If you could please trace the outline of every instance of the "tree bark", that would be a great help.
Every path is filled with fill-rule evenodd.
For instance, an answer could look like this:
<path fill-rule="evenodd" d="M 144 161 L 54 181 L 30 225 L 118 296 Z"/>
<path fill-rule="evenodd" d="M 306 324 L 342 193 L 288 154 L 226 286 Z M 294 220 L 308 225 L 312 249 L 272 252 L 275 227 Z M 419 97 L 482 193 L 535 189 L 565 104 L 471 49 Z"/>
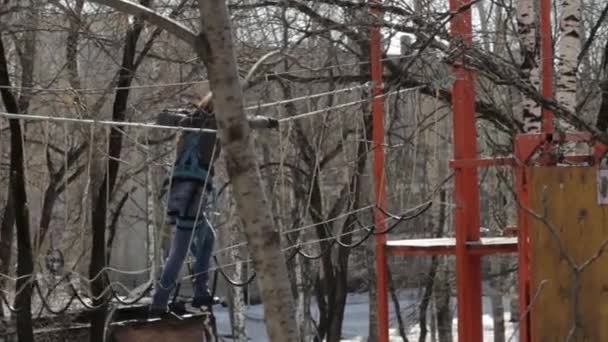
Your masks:
<path fill-rule="evenodd" d="M 91 285 L 91 290 L 94 297 L 93 304 L 97 309 L 91 315 L 90 342 L 103 342 L 108 299 L 108 295 L 104 291 L 108 283 L 104 270 L 106 266 L 106 236 L 108 204 L 111 198 L 117 178 L 119 167 L 119 162 L 122 150 L 122 127 L 112 127 L 109 134 L 107 168 L 103 169 L 101 178 L 103 180 L 94 194 L 91 216 L 92 220 L 92 238 L 91 259 L 89 267 L 89 276 L 92 280 Z M 112 111 L 112 121 L 125 121 L 128 101 L 130 93 L 130 86 L 135 75 L 135 68 L 134 63 L 136 55 L 136 48 L 143 26 L 143 18 L 137 17 L 134 22 L 128 29 L 126 34 L 122 62 L 118 80 L 116 93 Z M 141 0 L 141 6 L 147 6 L 151 0 Z"/>
<path fill-rule="evenodd" d="M 197 43 L 198 39 L 196 33 L 195 33 L 177 21 L 161 15 L 142 4 L 138 4 L 131 1 L 121 0 L 88 0 L 91 2 L 108 6 L 120 12 L 142 18 L 151 23 L 160 27 L 173 35 L 177 38 L 185 42 L 194 47 Z"/>
<path fill-rule="evenodd" d="M 4 208 L 2 220 L 0 224 L 0 273 L 5 274 L 9 274 L 11 262 L 12 262 L 12 248 L 14 240 L 14 224 L 15 220 L 14 213 L 13 201 L 10 186 L 7 190 L 7 201 Z M 6 288 L 6 279 L 2 278 L 0 281 L 0 288 Z M 0 303 L 0 317 L 4 317 L 4 311 L 3 309 L 4 303 Z"/>
<path fill-rule="evenodd" d="M 239 283 L 246 280 L 245 269 L 242 258 L 242 252 L 239 248 L 229 247 L 238 244 L 239 240 L 237 237 L 241 232 L 239 228 L 240 219 L 233 204 L 230 204 L 230 209 L 228 213 L 229 217 L 227 225 L 220 233 L 221 248 L 230 248 L 227 256 L 219 261 L 223 264 L 234 265 L 234 274 L 233 278 Z M 248 341 L 246 327 L 246 308 L 245 295 L 243 287 L 231 286 L 227 289 L 227 293 L 230 305 L 230 315 L 233 340 L 239 342 L 244 342 Z M 227 193 L 226 198 L 231 198 Z"/>
<path fill-rule="evenodd" d="M 402 313 L 401 312 L 401 308 L 398 296 L 390 269 L 387 273 L 388 279 L 388 283 L 391 299 L 393 303 L 395 315 L 396 316 L 399 335 L 403 342 L 409 342 L 409 339 L 407 337 L 406 328 Z"/>
<path fill-rule="evenodd" d="M 603 49 L 602 72 L 603 79 L 600 84 L 601 96 L 601 101 L 599 110 L 597 116 L 596 121 L 596 125 L 599 130 L 604 132 L 608 130 L 608 39 L 605 44 Z"/>
<path fill-rule="evenodd" d="M 334 230 L 332 219 L 344 210 L 348 211 L 360 207 L 361 183 L 367 160 L 368 147 L 366 138 L 360 139 L 357 148 L 357 155 L 356 166 L 345 185 L 340 191 L 341 195 L 325 217 L 323 199 L 319 177 L 320 169 L 317 165 L 311 146 L 300 126 L 296 124 L 296 128 L 299 143 L 312 176 L 311 195 L 309 213 L 316 226 L 317 237 L 320 241 L 319 248 L 323 253 L 321 257 L 322 273 L 317 282 L 317 299 L 319 307 L 319 318 L 318 333 L 315 341 L 320 341 L 325 338 L 328 342 L 340 341 L 347 294 L 348 260 L 351 249 L 341 246 L 337 246 L 337 256 L 330 251 L 333 247 L 330 232 Z M 348 234 L 354 226 L 356 213 L 351 213 L 346 218 L 339 233 L 341 242 L 349 245 L 352 241 L 352 234 Z M 371 115 L 365 113 L 368 108 L 362 108 L 363 118 L 363 126 L 360 130 L 361 137 L 370 137 L 372 128 Z"/>
<path fill-rule="evenodd" d="M 199 0 L 202 33 L 196 39 L 195 50 L 206 65 L 211 86 L 214 95 L 219 133 L 228 174 L 232 184 L 238 212 L 245 226 L 245 233 L 255 269 L 259 275 L 258 279 L 265 312 L 267 334 L 270 341 L 298 341 L 299 337 L 294 311 L 295 305 L 290 285 L 284 256 L 281 250 L 279 233 L 273 225 L 269 204 L 263 188 L 252 142 L 251 131 L 246 119 L 243 106 L 243 94 L 238 75 L 229 14 L 224 0 Z"/>
<path fill-rule="evenodd" d="M 23 136 L 19 120 L 10 120 L 11 144 L 9 188 L 6 206 L 1 229 L 2 249 L 0 256 L 2 263 L 1 272 L 7 274 L 10 268 L 12 246 L 14 235 L 13 225 L 17 223 L 18 261 L 17 272 L 23 275 L 31 275 L 33 271 L 33 261 L 29 222 L 29 214 L 25 186 L 25 163 L 23 159 Z M 5 87 L 1 91 L 5 109 L 11 113 L 22 113 L 29 108 L 32 92 L 29 88 L 33 86 L 33 78 L 37 44 L 38 9 L 36 2 L 30 2 L 25 19 L 31 24 L 30 30 L 22 35 L 20 42 L 14 44 L 22 44 L 19 55 L 21 64 L 21 84 L 22 90 L 18 98 L 10 88 L 11 84 L 2 37 L 0 37 L 0 84 Z M 22 280 L 21 277 L 17 283 L 17 290 L 23 287 L 23 293 L 17 293 L 16 304 L 25 306 L 24 312 L 18 314 L 18 335 L 20 339 L 27 340 L 33 333 L 27 322 L 31 320 L 31 301 L 32 287 L 28 277 Z M 4 280 L 1 280 L 0 285 L 4 286 Z"/>
<path fill-rule="evenodd" d="M 492 314 L 494 329 L 494 342 L 505 342 L 505 329 L 504 312 L 503 295 L 502 286 L 497 279 L 491 282 L 491 292 L 490 297 L 492 310 Z M 497 273 L 502 271 L 501 262 L 503 260 L 497 259 L 499 260 L 492 260 L 491 263 L 492 273 Z M 493 256 L 493 258 L 498 258 L 501 256 Z"/>
<path fill-rule="evenodd" d="M 296 312 L 296 318 L 300 335 L 300 342 L 310 342 L 314 337 L 314 329 L 310 309 L 312 293 L 311 289 L 315 286 L 313 279 L 317 276 L 311 269 L 311 261 L 303 256 L 299 254 L 292 258 L 289 264 L 290 276 L 293 283 L 293 290 L 297 305 Z M 298 209 L 304 205 L 301 194 L 300 187 L 296 184 L 306 184 L 307 180 L 300 172 L 293 172 L 292 179 L 293 189 L 288 194 L 292 217 L 297 217 L 298 213 Z M 283 99 L 288 99 L 293 97 L 292 89 L 289 84 L 280 83 Z M 306 232 L 297 231 L 289 234 L 289 241 L 297 241 L 302 235 L 306 236 Z M 292 102 L 285 105 L 288 116 L 296 114 L 296 109 Z M 288 46 L 288 39 L 287 32 L 284 32 L 284 46 Z M 292 227 L 298 226 L 302 220 L 295 220 Z M 288 69 L 287 59 L 284 63 L 285 70 Z M 287 202 L 283 195 L 280 201 Z M 289 128 L 287 136 L 290 136 L 291 128 Z M 281 151 L 282 156 L 288 151 Z"/>
<path fill-rule="evenodd" d="M 243 288 L 243 287 L 232 286 L 230 289 L 232 301 L 232 317 L 234 336 L 234 341 L 239 342 L 248 342 L 246 327 L 246 311 L 245 294 Z M 240 253 L 237 248 L 233 248 L 232 252 L 234 263 L 235 261 L 235 279 L 240 282 L 246 280 L 245 269 Z"/>
<path fill-rule="evenodd" d="M 310 280 L 312 278 L 311 273 L 310 261 L 298 254 L 294 259 L 295 287 L 296 288 L 297 304 L 296 316 L 299 324 L 300 338 L 300 342 L 310 342 L 313 334 L 312 320 L 310 310 L 311 298 L 311 289 L 313 285 Z"/>
<path fill-rule="evenodd" d="M 438 337 L 438 342 L 453 342 L 453 337 L 452 330 L 453 326 L 452 317 L 452 312 L 450 304 L 450 299 L 451 287 L 448 275 L 447 262 L 444 257 L 439 257 L 442 259 L 440 268 L 435 285 L 434 298 L 435 296 Z"/>
<path fill-rule="evenodd" d="M 520 0 L 517 4 L 517 18 L 518 36 L 520 44 L 522 63 L 520 67 L 524 77 L 528 79 L 535 89 L 539 89 L 540 82 L 539 73 L 539 61 L 538 56 L 539 52 L 537 34 L 537 24 L 535 6 L 534 0 Z M 541 107 L 532 99 L 524 95 L 522 106 L 523 131 L 526 133 L 536 133 L 541 131 L 542 122 L 541 113 Z"/>
<path fill-rule="evenodd" d="M 581 0 L 560 0 L 560 6 L 561 14 L 559 20 L 559 31 L 561 36 L 557 47 L 558 57 L 558 63 L 557 67 L 559 76 L 557 80 L 556 99 L 560 104 L 570 111 L 576 113 L 577 85 L 577 78 L 578 56 L 581 49 L 580 31 L 581 13 Z M 571 125 L 566 125 L 565 129 L 570 129 Z"/>
<path fill-rule="evenodd" d="M 378 322 L 377 311 L 377 293 L 376 270 L 375 266 L 376 248 L 376 243 L 375 239 L 370 239 L 365 245 L 366 262 L 367 266 L 369 283 L 368 289 L 369 295 L 369 318 L 368 316 L 369 323 L 368 342 L 378 342 L 378 331 L 377 326 Z"/>

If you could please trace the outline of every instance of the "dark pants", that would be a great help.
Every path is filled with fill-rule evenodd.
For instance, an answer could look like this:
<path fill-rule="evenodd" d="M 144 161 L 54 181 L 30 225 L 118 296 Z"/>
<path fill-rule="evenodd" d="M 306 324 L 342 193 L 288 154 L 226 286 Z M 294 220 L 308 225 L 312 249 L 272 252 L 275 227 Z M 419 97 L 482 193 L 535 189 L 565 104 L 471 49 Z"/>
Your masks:
<path fill-rule="evenodd" d="M 159 281 L 156 285 L 152 306 L 155 309 L 162 309 L 166 308 L 170 294 L 176 284 L 182 266 L 189 250 L 196 259 L 193 270 L 195 275 L 194 301 L 210 297 L 208 287 L 209 269 L 215 238 L 215 233 L 205 214 L 206 205 L 205 192 L 192 183 L 185 182 L 174 185 L 171 190 L 168 207 L 171 212 L 178 212 L 177 217 L 171 218 L 176 227 L 169 255 Z M 179 218 L 183 215 L 191 217 L 187 219 Z"/>
<path fill-rule="evenodd" d="M 176 229 L 172 243 L 170 253 L 159 281 L 156 286 L 152 305 L 153 307 L 162 309 L 166 308 L 170 294 L 176 284 L 177 278 L 187 255 L 189 249 L 196 259 L 193 270 L 195 275 L 194 300 L 211 296 L 208 289 L 209 269 L 212 254 L 215 237 L 215 232 L 205 218 L 197 228 L 193 230 Z"/>

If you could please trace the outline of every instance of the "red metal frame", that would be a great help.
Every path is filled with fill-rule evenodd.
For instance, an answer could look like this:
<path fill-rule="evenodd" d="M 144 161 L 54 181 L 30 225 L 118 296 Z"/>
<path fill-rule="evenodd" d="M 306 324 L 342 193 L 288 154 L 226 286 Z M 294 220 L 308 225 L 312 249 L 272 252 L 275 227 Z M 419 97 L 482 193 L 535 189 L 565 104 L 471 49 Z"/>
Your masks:
<path fill-rule="evenodd" d="M 370 59 L 373 88 L 372 110 L 373 120 L 374 166 L 376 205 L 374 212 L 375 227 L 380 231 L 386 230 L 386 203 L 387 205 L 384 165 L 385 158 L 384 153 L 384 106 L 383 91 L 382 38 L 379 25 L 373 25 L 370 30 Z M 376 235 L 376 279 L 377 287 L 384 290 L 377 291 L 378 340 L 388 342 L 389 332 L 388 287 L 388 279 L 385 247 L 387 238 L 385 234 Z M 380 0 L 370 0 L 371 6 L 371 15 L 379 19 L 383 14 L 381 7 L 373 5 L 380 4 Z"/>
<path fill-rule="evenodd" d="M 553 98 L 553 43 L 551 25 L 551 0 L 540 0 L 540 24 L 541 56 L 541 63 L 542 75 L 541 79 L 542 86 L 541 93 L 544 98 Z M 542 108 L 543 132 L 551 133 L 554 132 L 554 115 L 548 108 Z"/>
<path fill-rule="evenodd" d="M 591 134 L 584 132 L 577 132 L 559 135 L 551 134 L 521 134 L 516 137 L 515 150 L 515 156 L 517 163 L 515 170 L 517 195 L 520 208 L 518 212 L 518 272 L 520 289 L 519 293 L 520 311 L 525 314 L 520 318 L 520 341 L 527 342 L 534 340 L 532 326 L 534 317 L 530 313 L 528 309 L 531 303 L 532 258 L 530 246 L 530 217 L 523 208 L 531 208 L 531 190 L 528 183 L 530 169 L 536 165 L 545 166 L 555 166 L 558 161 L 567 161 L 573 163 L 588 163 L 595 166 L 605 157 L 608 150 L 608 145 L 594 143 Z M 581 156 L 564 156 L 559 159 L 549 153 L 558 146 L 569 142 L 586 142 L 593 145 L 593 151 L 591 155 Z M 540 150 L 541 154 L 535 157 L 535 153 Z"/>
<path fill-rule="evenodd" d="M 526 174 L 526 163 L 530 159 L 533 152 L 538 146 L 533 147 L 528 144 L 528 139 L 519 135 L 516 139 L 515 152 L 516 159 L 524 162 L 515 169 L 515 178 L 517 197 L 520 207 L 517 214 L 518 218 L 518 271 L 519 293 L 519 300 L 520 312 L 525 312 L 530 303 L 530 270 L 529 226 L 530 222 L 527 214 L 521 207 L 530 208 L 530 202 L 529 192 Z M 519 324 L 520 342 L 531 342 L 530 325 L 530 315 L 526 315 L 520 317 Z"/>
<path fill-rule="evenodd" d="M 456 282 L 458 310 L 458 331 L 459 341 L 482 342 L 482 302 L 481 293 L 482 289 L 481 256 L 472 254 L 467 247 L 467 241 L 478 241 L 481 235 L 480 230 L 478 172 L 477 168 L 455 168 L 454 186 L 455 190 L 454 197 L 457 206 L 454 211 L 456 239 Z M 464 57 L 453 69 L 456 79 L 453 86 L 452 95 L 454 154 L 455 161 L 477 159 L 477 133 L 475 123 L 475 100 L 474 71 L 466 68 Z M 453 41 L 468 46 L 472 43 L 472 34 L 471 11 L 467 10 L 455 15 L 451 23 L 451 34 Z M 449 0 L 450 9 L 454 14 L 470 2 L 469 0 Z"/>
<path fill-rule="evenodd" d="M 479 189 L 477 167 L 510 166 L 515 170 L 516 193 L 520 207 L 530 207 L 529 169 L 536 165 L 555 165 L 560 161 L 596 163 L 608 153 L 608 146 L 594 143 L 591 134 L 582 132 L 562 134 L 556 133 L 553 113 L 544 107 L 542 111 L 542 133 L 521 134 L 516 137 L 513 157 L 489 158 L 478 158 L 476 137 L 474 72 L 466 68 L 464 58 L 452 69 L 456 77 L 452 91 L 454 158 L 450 163 L 455 172 L 455 219 L 456 241 L 443 239 L 424 241 L 392 241 L 388 244 L 383 234 L 377 237 L 377 285 L 378 337 L 380 342 L 388 342 L 388 292 L 386 258 L 395 255 L 421 255 L 456 254 L 456 264 L 458 315 L 458 341 L 482 342 L 481 271 L 481 256 L 486 254 L 518 252 L 520 295 L 520 311 L 524 314 L 520 319 L 520 342 L 529 342 L 533 339 L 531 327 L 533 318 L 529 312 L 532 257 L 530 253 L 530 217 L 522 210 L 518 210 L 518 227 L 508 227 L 508 235 L 517 235 L 517 244 L 513 243 L 513 239 L 506 239 L 486 244 L 480 238 Z M 551 22 L 551 0 L 541 0 L 540 13 L 542 85 L 541 94 L 546 98 L 553 98 L 553 60 Z M 374 176 L 376 180 L 376 202 L 379 207 L 386 207 L 383 140 L 384 136 L 383 101 L 377 97 L 372 102 L 374 121 L 373 137 L 375 148 Z M 451 22 L 451 34 L 454 41 L 469 46 L 472 42 L 471 9 L 459 10 L 469 4 L 471 0 L 449 0 L 451 13 L 456 13 Z M 381 38 L 379 28 L 374 26 L 371 30 L 371 60 L 374 95 L 381 95 L 382 89 Z M 586 156 L 556 156 L 557 146 L 567 142 L 587 142 L 594 145 L 593 154 Z M 378 229 L 383 230 L 385 226 L 385 217 L 382 211 L 376 210 L 374 218 Z M 376 7 L 371 10 L 374 15 L 382 15 L 380 8 Z M 370 0 L 373 5 L 381 1 Z"/>

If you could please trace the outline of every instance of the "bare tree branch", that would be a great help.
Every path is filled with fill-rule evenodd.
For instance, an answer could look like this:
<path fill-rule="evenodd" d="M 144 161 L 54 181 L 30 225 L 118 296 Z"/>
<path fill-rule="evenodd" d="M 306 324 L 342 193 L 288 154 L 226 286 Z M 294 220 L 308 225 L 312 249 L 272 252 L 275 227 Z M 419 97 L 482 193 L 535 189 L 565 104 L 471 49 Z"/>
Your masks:
<path fill-rule="evenodd" d="M 143 19 L 163 29 L 189 44 L 194 45 L 197 39 L 197 34 L 185 26 L 178 22 L 167 17 L 163 16 L 144 6 L 125 0 L 88 0 L 91 2 L 110 7 L 120 12 L 135 16 L 139 16 Z"/>

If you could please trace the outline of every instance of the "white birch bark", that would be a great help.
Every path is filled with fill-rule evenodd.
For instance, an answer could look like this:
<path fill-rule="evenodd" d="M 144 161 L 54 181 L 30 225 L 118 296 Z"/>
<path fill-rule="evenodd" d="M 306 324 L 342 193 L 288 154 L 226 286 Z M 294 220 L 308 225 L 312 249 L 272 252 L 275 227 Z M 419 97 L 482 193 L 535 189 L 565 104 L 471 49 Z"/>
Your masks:
<path fill-rule="evenodd" d="M 166 225 L 165 222 L 165 208 L 162 201 L 158 200 L 160 197 L 161 190 L 160 188 L 162 181 L 157 173 L 152 167 L 148 171 L 148 203 L 149 217 L 150 221 L 148 225 L 148 259 L 151 269 L 150 277 L 153 281 L 160 272 L 163 256 L 162 250 L 163 240 L 162 242 L 163 231 Z"/>
<path fill-rule="evenodd" d="M 519 0 L 517 6 L 517 15 L 518 35 L 520 43 L 522 61 L 521 68 L 522 73 L 537 90 L 540 86 L 539 67 L 537 33 L 537 17 L 535 9 L 535 2 L 532 0 Z M 541 107 L 533 100 L 524 96 L 522 103 L 524 133 L 533 133 L 540 132 L 542 124 L 541 115 Z"/>
<path fill-rule="evenodd" d="M 234 338 L 234 341 L 241 342 L 246 342 L 248 341 L 246 329 L 246 305 L 244 295 L 243 287 L 231 286 L 232 298 L 232 322 Z M 243 261 L 238 248 L 234 248 L 231 253 L 235 264 L 235 268 L 234 277 L 240 282 L 244 281 L 247 278 L 244 273 Z"/>
<path fill-rule="evenodd" d="M 234 273 L 233 277 L 238 283 L 243 282 L 247 278 L 244 272 L 242 250 L 239 248 L 232 248 L 229 246 L 236 246 L 241 240 L 237 238 L 243 234 L 239 228 L 239 217 L 236 209 L 234 205 L 230 204 L 228 227 L 220 233 L 221 248 L 230 248 L 228 256 L 223 258 L 220 262 L 225 265 L 234 265 Z M 246 305 L 243 287 L 228 286 L 228 294 L 230 306 L 230 315 L 233 337 L 234 341 L 241 342 L 247 342 L 246 319 Z M 228 193 L 227 197 L 232 199 L 232 193 Z M 227 268 L 232 270 L 232 267 Z"/>
<path fill-rule="evenodd" d="M 575 112 L 577 100 L 577 71 L 578 57 L 581 47 L 580 33 L 581 13 L 581 0 L 561 0 L 559 4 L 561 14 L 559 18 L 559 27 L 560 39 L 557 46 L 558 62 L 558 75 L 556 93 L 556 98 L 558 102 L 571 112 Z M 567 130 L 571 130 L 572 126 L 565 123 L 561 123 L 562 129 Z"/>
<path fill-rule="evenodd" d="M 558 58 L 558 74 L 556 92 L 556 100 L 567 109 L 571 112 L 576 114 L 578 83 L 577 79 L 578 71 L 578 57 L 581 50 L 581 25 L 582 19 L 581 0 L 561 0 L 560 5 L 561 13 L 559 21 L 559 25 L 560 39 L 557 46 Z M 589 152 L 589 147 L 584 143 L 567 143 L 566 147 L 568 151 L 578 154 Z M 559 130 L 568 132 L 576 130 L 573 125 L 563 120 L 559 120 Z"/>
<path fill-rule="evenodd" d="M 481 29 L 482 35 L 482 45 L 485 51 L 490 51 L 490 39 L 488 39 L 489 31 L 488 25 L 490 21 L 488 19 L 488 14 L 484 2 L 478 2 L 474 5 L 477 7 Z"/>
<path fill-rule="evenodd" d="M 305 342 L 311 341 L 314 336 L 314 330 L 312 324 L 311 325 L 312 319 L 310 308 L 311 304 L 311 290 L 312 284 L 307 280 L 313 277 L 310 274 L 311 271 L 309 261 L 300 255 L 297 255 L 295 263 L 296 285 L 298 290 L 297 301 L 297 320 L 301 337 L 300 341 Z"/>

